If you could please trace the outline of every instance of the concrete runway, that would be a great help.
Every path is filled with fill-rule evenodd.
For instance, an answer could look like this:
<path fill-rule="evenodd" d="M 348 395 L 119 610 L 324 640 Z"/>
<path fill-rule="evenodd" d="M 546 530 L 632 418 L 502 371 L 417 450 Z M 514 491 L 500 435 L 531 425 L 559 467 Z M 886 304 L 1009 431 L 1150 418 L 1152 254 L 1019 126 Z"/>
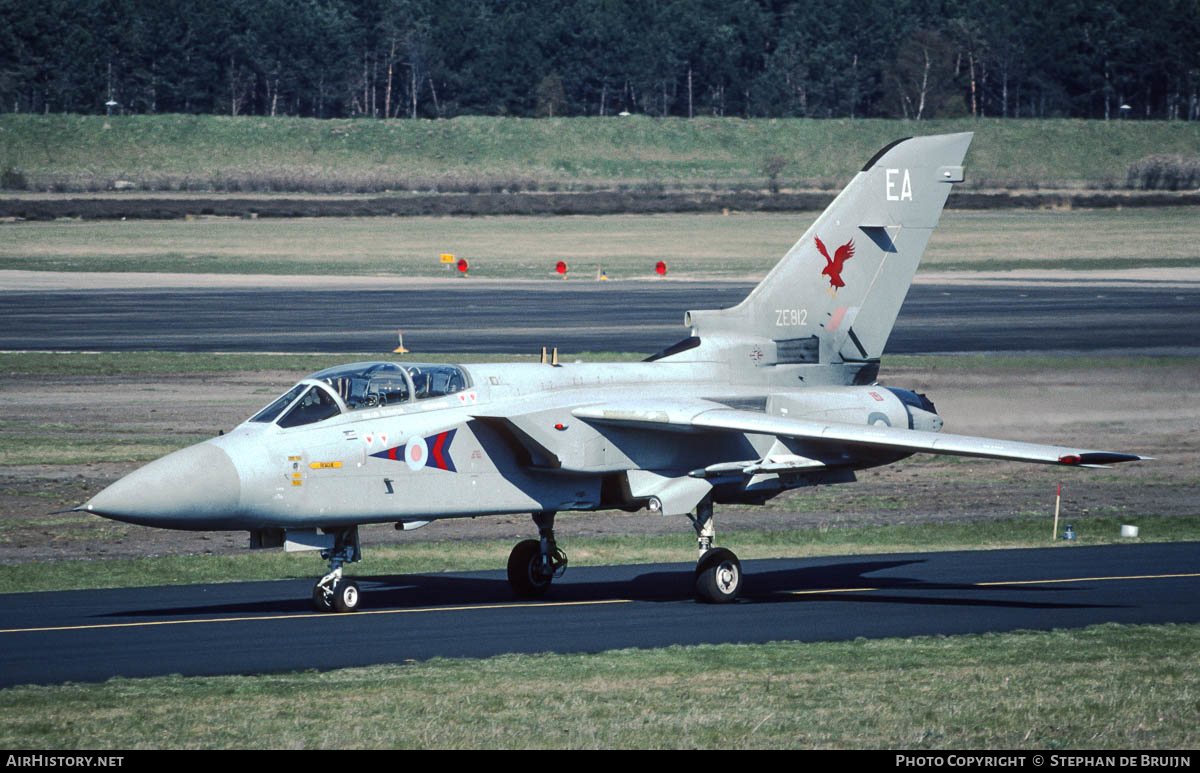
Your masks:
<path fill-rule="evenodd" d="M 423 352 L 536 353 L 544 345 L 566 353 L 582 351 L 657 351 L 688 335 L 682 321 L 685 310 L 730 307 L 750 291 L 752 283 L 698 282 L 528 283 L 424 282 L 410 288 L 264 289 L 189 289 L 0 291 L 0 350 L 107 350 L 335 352 L 392 352 L 399 327 L 414 360 Z M 1085 352 L 1148 350 L 1168 353 L 1200 351 L 1200 288 L 1194 284 L 1078 282 L 1045 280 L 1032 284 L 915 284 L 910 290 L 886 351 L 895 354 L 958 352 L 1066 351 Z"/>
<path fill-rule="evenodd" d="M 1105 622 L 1137 624 L 1200 622 L 1200 542 L 746 561 L 745 597 L 736 605 L 699 605 L 691 597 L 692 564 L 571 568 L 539 603 L 513 602 L 503 571 L 403 576 L 358 576 L 365 595 L 361 612 L 347 615 L 314 614 L 308 606 L 312 580 L 0 595 L 0 686 L 170 674 L 207 675 L 339 668 L 434 657 L 481 657 L 510 652 L 594 652 L 618 648 L 782 640 L 816 641 L 1079 627 Z"/>

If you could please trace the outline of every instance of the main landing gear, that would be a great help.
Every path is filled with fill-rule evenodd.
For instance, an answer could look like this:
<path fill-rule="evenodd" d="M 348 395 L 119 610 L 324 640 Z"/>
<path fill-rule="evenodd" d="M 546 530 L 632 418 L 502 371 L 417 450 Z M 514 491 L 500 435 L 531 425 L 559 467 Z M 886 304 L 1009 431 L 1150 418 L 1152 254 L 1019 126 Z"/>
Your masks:
<path fill-rule="evenodd" d="M 725 548 L 714 547 L 715 532 L 711 498 L 706 498 L 697 506 L 695 515 L 688 515 L 696 531 L 698 540 L 698 557 L 694 577 L 694 584 L 697 600 L 707 603 L 720 604 L 735 602 L 740 592 L 743 576 L 740 561 L 733 552 Z M 568 561 L 562 550 L 557 547 L 553 530 L 554 512 L 533 513 L 533 518 L 539 529 L 540 540 L 523 540 L 512 549 L 507 566 L 508 580 L 513 591 L 518 597 L 530 599 L 542 597 L 550 587 L 553 580 L 562 576 Z"/>
<path fill-rule="evenodd" d="M 539 530 L 539 540 L 524 540 L 516 545 L 510 554 L 507 566 L 508 579 L 513 592 L 521 598 L 539 598 L 545 594 L 554 579 L 561 577 L 565 571 L 568 561 L 562 550 L 557 547 L 553 530 L 555 512 L 539 512 L 531 514 Z"/>
<path fill-rule="evenodd" d="M 342 567 L 346 563 L 356 562 L 361 559 L 357 526 L 335 532 L 333 548 L 321 551 L 321 557 L 329 561 L 330 571 L 313 585 L 312 602 L 315 609 L 320 612 L 335 612 L 342 613 L 355 611 L 359 607 L 360 593 L 358 585 L 355 581 L 343 577 Z"/>
<path fill-rule="evenodd" d="M 688 514 L 698 537 L 698 558 L 695 570 L 695 589 L 698 600 L 707 603 L 721 604 L 734 602 L 740 593 L 742 578 L 741 564 L 736 555 L 728 549 L 714 547 L 715 529 L 713 522 L 713 507 L 711 498 L 707 497 L 697 505 L 695 516 Z"/>

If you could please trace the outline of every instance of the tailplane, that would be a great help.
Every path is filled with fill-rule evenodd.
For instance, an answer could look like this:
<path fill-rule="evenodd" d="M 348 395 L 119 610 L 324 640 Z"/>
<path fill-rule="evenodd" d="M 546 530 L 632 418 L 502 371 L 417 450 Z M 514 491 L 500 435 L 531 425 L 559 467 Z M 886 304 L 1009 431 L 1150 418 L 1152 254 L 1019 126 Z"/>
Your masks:
<path fill-rule="evenodd" d="M 721 359 L 740 366 L 858 363 L 877 364 L 933 229 L 937 226 L 952 184 L 963 180 L 962 163 L 973 134 L 969 133 L 901 139 L 885 147 L 871 159 L 755 289 L 737 306 L 726 310 L 688 311 L 685 321 L 702 344 L 687 354 L 686 359 Z M 746 358 L 727 351 L 730 347 L 749 349 Z"/>

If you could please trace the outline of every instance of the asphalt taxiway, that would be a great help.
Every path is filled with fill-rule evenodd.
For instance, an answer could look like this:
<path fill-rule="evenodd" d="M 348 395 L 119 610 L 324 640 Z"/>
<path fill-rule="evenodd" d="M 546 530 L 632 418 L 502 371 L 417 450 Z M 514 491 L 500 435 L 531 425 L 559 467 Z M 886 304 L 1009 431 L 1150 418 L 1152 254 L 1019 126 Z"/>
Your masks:
<path fill-rule="evenodd" d="M 691 594 L 692 564 L 570 568 L 543 601 L 514 602 L 502 571 L 394 576 L 357 576 L 365 594 L 362 612 L 341 615 L 312 613 L 308 603 L 312 580 L 302 580 L 0 595 L 0 686 L 170 674 L 207 675 L 327 669 L 443 657 L 484 657 L 503 653 L 582 652 L 727 642 L 758 643 L 776 640 L 816 641 L 1079 627 L 1103 623 L 1200 623 L 1200 543 L 1161 543 L 745 561 L 745 590 L 740 603 L 721 606 L 695 604 Z"/>
<path fill-rule="evenodd" d="M 728 308 L 740 302 L 754 285 L 736 282 L 461 282 L 449 280 L 373 289 L 361 282 L 351 287 L 205 287 L 0 290 L 0 350 L 389 352 L 396 346 L 398 328 L 416 358 L 420 352 L 537 353 L 543 345 L 566 352 L 597 351 L 656 352 L 689 334 L 682 317 L 686 310 Z M 1145 351 L 1171 353 L 1200 351 L 1200 283 L 1145 282 L 1085 283 L 1063 280 L 1023 284 L 917 283 L 909 292 L 887 347 L 890 354 L 1003 351 Z"/>

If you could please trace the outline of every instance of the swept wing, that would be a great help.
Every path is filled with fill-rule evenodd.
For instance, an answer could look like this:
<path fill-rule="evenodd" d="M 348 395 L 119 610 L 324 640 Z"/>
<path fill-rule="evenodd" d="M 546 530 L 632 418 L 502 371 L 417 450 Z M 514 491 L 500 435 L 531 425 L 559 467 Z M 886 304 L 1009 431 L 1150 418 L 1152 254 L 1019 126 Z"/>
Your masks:
<path fill-rule="evenodd" d="M 830 449 L 863 447 L 896 451 L 968 456 L 1049 464 L 1096 467 L 1118 462 L 1143 460 L 1149 457 L 1120 453 L 882 426 L 869 426 L 827 421 L 793 418 L 730 408 L 707 401 L 670 401 L 637 400 L 594 404 L 573 409 L 572 415 L 592 423 L 666 430 L 702 432 L 719 431 L 770 435 L 801 440 Z M 814 465 L 795 461 L 794 468 Z"/>

